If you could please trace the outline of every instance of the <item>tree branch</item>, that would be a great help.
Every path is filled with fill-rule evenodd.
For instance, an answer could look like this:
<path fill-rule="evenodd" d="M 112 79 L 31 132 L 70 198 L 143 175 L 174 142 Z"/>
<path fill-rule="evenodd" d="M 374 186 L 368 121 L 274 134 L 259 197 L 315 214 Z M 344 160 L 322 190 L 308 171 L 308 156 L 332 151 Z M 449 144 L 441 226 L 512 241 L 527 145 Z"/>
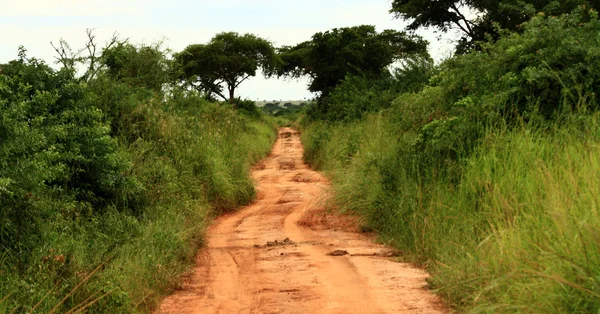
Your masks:
<path fill-rule="evenodd" d="M 62 64 L 63 67 L 72 71 L 74 71 L 76 60 L 77 55 L 74 54 L 68 44 L 62 37 L 59 41 L 58 45 L 56 45 L 52 42 L 50 42 L 52 46 L 58 55 L 58 56 L 54 58 L 58 61 L 55 62 Z"/>
<path fill-rule="evenodd" d="M 456 15 L 459 17 L 459 21 L 455 21 L 454 24 L 458 26 L 462 31 L 472 38 L 474 38 L 473 30 L 472 29 L 471 24 L 475 25 L 467 19 L 460 11 L 457 6 L 453 3 L 451 7 Z M 461 20 L 465 22 L 466 30 L 460 22 Z"/>
<path fill-rule="evenodd" d="M 240 84 L 251 77 L 252 76 L 248 75 L 247 76 L 243 78 L 238 82 L 235 84 L 235 88 L 239 87 Z"/>
<path fill-rule="evenodd" d="M 229 99 L 221 93 L 221 92 L 217 90 L 213 90 L 212 92 L 221 97 L 221 99 L 222 97 L 224 101 L 229 101 Z"/>

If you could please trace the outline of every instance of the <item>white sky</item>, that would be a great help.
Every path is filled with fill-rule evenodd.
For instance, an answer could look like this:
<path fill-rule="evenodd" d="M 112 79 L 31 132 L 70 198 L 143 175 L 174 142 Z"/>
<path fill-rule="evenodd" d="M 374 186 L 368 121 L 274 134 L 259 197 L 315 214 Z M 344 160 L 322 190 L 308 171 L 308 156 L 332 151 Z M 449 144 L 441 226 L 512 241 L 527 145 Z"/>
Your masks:
<path fill-rule="evenodd" d="M 0 64 L 17 58 L 17 47 L 22 44 L 28 51 L 28 56 L 43 59 L 51 65 L 54 61 L 55 53 L 50 43 L 63 38 L 74 48 L 83 47 L 86 39 L 85 30 L 93 27 L 100 43 L 109 39 L 116 31 L 122 39 L 129 38 L 131 43 L 151 43 L 164 40 L 165 46 L 175 51 L 180 51 L 190 44 L 208 42 L 217 32 L 234 31 L 241 33 L 252 33 L 272 41 L 276 46 L 296 44 L 310 39 L 314 33 L 336 28 L 367 24 L 376 26 L 379 32 L 385 29 L 402 30 L 407 23 L 395 19 L 388 12 L 391 7 L 391 0 L 220 0 L 168 0 L 0 0 L 0 29 L 3 33 L 0 38 Z M 307 90 L 308 80 L 293 81 L 272 79 L 268 80 L 259 75 L 240 85 L 238 96 L 255 100 L 293 100 L 313 97 Z M 447 34 L 440 40 L 432 31 L 419 31 L 420 35 L 430 41 L 430 52 L 437 61 L 449 56 L 452 50 L 450 39 L 457 37 Z"/>

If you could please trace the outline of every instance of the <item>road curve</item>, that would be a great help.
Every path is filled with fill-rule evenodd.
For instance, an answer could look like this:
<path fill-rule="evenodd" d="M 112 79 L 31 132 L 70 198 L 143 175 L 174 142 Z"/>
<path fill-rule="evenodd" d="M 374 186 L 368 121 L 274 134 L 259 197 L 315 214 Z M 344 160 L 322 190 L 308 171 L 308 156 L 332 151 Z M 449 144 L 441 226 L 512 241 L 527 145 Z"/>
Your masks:
<path fill-rule="evenodd" d="M 182 289 L 164 300 L 156 313 L 409 313 L 446 313 L 438 298 L 426 289 L 426 273 L 407 264 L 395 262 L 395 251 L 374 242 L 371 236 L 353 231 L 356 226 L 350 217 L 333 215 L 325 210 L 323 199 L 329 183 L 320 173 L 310 170 L 302 161 L 303 150 L 298 133 L 285 127 L 279 131 L 279 136 L 270 156 L 256 166 L 252 173 L 258 189 L 258 198 L 254 203 L 234 213 L 219 217 L 208 231 L 207 246 L 199 252 L 193 273 Z"/>

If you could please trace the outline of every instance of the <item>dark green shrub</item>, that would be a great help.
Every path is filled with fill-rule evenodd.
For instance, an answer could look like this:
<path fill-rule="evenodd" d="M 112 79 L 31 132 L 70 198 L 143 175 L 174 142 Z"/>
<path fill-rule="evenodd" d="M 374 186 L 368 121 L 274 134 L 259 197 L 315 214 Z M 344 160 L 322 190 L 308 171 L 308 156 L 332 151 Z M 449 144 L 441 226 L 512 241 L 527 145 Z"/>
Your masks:
<path fill-rule="evenodd" d="M 389 108 L 394 99 L 403 93 L 418 91 L 424 87 L 435 72 L 432 60 L 427 56 L 414 56 L 403 60 L 403 65 L 392 73 L 388 72 L 377 77 L 359 76 L 348 76 L 327 95 L 311 106 L 307 112 L 308 116 L 313 119 L 321 119 L 329 121 L 343 121 L 347 122 L 362 119 L 366 114 L 377 112 Z"/>
<path fill-rule="evenodd" d="M 443 88 L 444 97 L 443 102 L 448 107 L 469 95 L 479 110 L 493 111 L 501 109 L 505 117 L 515 117 L 515 114 L 526 116 L 539 111 L 545 118 L 551 118 L 556 112 L 575 109 L 580 105 L 579 100 L 586 97 L 588 106 L 596 107 L 600 83 L 600 39 L 597 35 L 600 30 L 600 23 L 596 12 L 580 8 L 572 13 L 557 17 L 545 17 L 542 13 L 523 25 L 524 32 L 508 34 L 493 44 L 485 44 L 483 52 L 476 52 L 450 59 L 442 65 L 442 73 L 435 79 L 436 85 Z"/>
<path fill-rule="evenodd" d="M 157 92 L 161 92 L 164 84 L 170 82 L 171 78 L 171 63 L 166 56 L 167 52 L 161 49 L 160 45 L 148 46 L 147 45 L 135 46 L 126 42 L 117 42 L 115 45 L 103 50 L 101 61 L 107 68 L 107 74 L 114 80 L 126 83 L 130 86 L 142 87 Z"/>
<path fill-rule="evenodd" d="M 127 61 L 120 72 L 100 71 L 85 83 L 65 70 L 55 71 L 37 59 L 27 58 L 22 49 L 20 59 L 3 66 L 0 76 L 0 247 L 0 311 L 30 312 L 35 304 L 40 304 L 36 311 L 47 312 L 56 305 L 61 313 L 89 303 L 91 312 L 122 312 L 149 311 L 162 294 L 172 290 L 178 278 L 193 261 L 195 250 L 201 242 L 203 230 L 213 211 L 232 210 L 250 201 L 255 192 L 249 175 L 250 164 L 269 151 L 275 132 L 261 120 L 241 115 L 228 106 L 207 103 L 201 96 L 173 87 L 169 96 L 162 95 L 152 75 L 132 76 Z M 61 302 L 89 274 L 90 279 Z M 128 60 L 141 67 L 151 66 L 145 63 L 141 64 Z M 94 300 L 105 293 L 105 298 Z"/>
<path fill-rule="evenodd" d="M 257 107 L 254 101 L 250 100 L 242 100 L 238 99 L 235 104 L 235 107 L 238 111 L 240 113 L 253 118 L 259 118 L 260 116 L 260 112 Z"/>

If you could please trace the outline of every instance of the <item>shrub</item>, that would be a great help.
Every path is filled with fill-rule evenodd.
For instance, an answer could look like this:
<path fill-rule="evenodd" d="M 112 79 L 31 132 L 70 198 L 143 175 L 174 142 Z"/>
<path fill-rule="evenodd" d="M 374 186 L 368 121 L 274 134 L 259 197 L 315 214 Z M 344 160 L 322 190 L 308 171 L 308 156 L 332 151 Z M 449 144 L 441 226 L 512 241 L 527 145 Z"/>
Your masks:
<path fill-rule="evenodd" d="M 390 108 L 348 123 L 316 123 L 305 125 L 306 159 L 327 173 L 333 179 L 335 203 L 341 210 L 360 212 L 366 225 L 379 232 L 381 240 L 407 253 L 404 259 L 422 264 L 432 273 L 431 286 L 460 311 L 484 312 L 567 313 L 594 313 L 600 308 L 598 272 L 600 268 L 597 232 L 600 222 L 597 211 L 599 178 L 598 159 L 600 135 L 597 98 L 598 34 L 600 30 L 596 12 L 580 10 L 557 18 L 540 16 L 523 25 L 523 34 L 505 34 L 494 44 L 487 44 L 483 51 L 455 57 L 443 63 L 440 72 L 420 91 L 401 95 L 394 100 Z"/>
<path fill-rule="evenodd" d="M 129 312 L 150 310 L 161 296 L 174 288 L 181 274 L 191 265 L 207 222 L 214 213 L 233 209 L 249 202 L 255 194 L 249 174 L 250 164 L 268 152 L 275 135 L 274 128 L 259 118 L 242 115 L 230 108 L 206 102 L 202 97 L 173 87 L 169 96 L 161 96 L 156 85 L 145 83 L 156 81 L 145 76 L 127 77 L 101 71 L 90 82 L 82 83 L 66 70 L 54 71 L 39 60 L 27 58 L 23 49 L 20 58 L 4 66 L 0 78 L 0 242 L 4 250 L 0 256 L 0 311 L 47 312 L 55 307 L 59 311 L 81 308 L 96 312 Z M 132 87 L 130 78 L 141 84 Z"/>

